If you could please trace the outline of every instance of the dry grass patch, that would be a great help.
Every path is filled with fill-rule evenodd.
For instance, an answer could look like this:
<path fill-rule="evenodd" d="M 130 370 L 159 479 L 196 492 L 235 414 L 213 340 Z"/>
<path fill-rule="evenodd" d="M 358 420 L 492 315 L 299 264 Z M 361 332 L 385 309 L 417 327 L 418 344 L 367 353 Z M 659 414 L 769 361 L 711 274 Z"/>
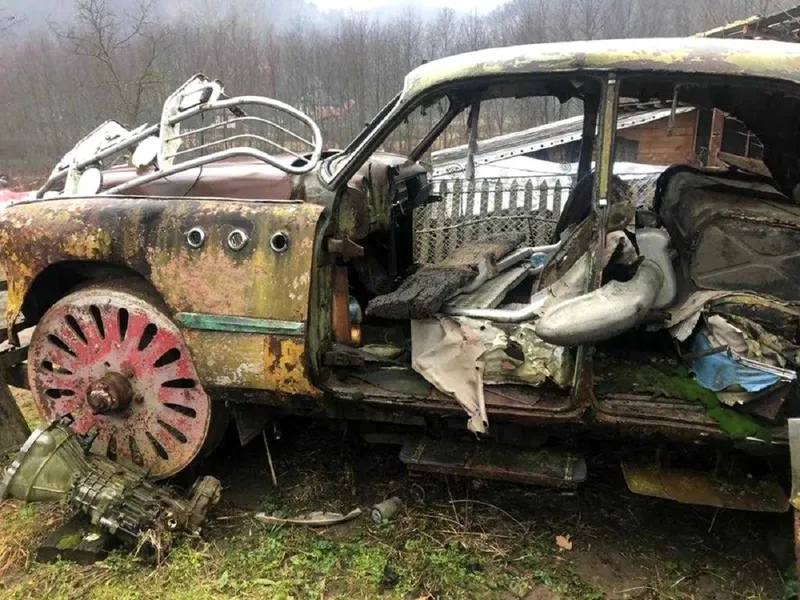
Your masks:
<path fill-rule="evenodd" d="M 0 504 L 0 579 L 28 565 L 38 545 L 46 536 L 63 522 L 67 514 L 66 508 L 60 505 L 44 504 L 32 504 L 24 505 L 18 500 L 8 500 Z"/>

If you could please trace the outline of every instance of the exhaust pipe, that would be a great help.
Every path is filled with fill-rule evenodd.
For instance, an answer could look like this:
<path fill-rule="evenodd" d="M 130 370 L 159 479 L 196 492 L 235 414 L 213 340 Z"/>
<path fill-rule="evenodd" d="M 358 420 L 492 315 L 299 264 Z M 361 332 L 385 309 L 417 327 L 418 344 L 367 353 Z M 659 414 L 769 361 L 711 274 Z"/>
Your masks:
<path fill-rule="evenodd" d="M 576 346 L 598 342 L 612 338 L 642 322 L 654 304 L 665 280 L 664 272 L 654 260 L 644 259 L 633 278 L 626 282 L 612 281 L 592 292 L 556 303 L 549 307 L 536 324 L 535 333 L 541 339 L 557 346 Z"/>

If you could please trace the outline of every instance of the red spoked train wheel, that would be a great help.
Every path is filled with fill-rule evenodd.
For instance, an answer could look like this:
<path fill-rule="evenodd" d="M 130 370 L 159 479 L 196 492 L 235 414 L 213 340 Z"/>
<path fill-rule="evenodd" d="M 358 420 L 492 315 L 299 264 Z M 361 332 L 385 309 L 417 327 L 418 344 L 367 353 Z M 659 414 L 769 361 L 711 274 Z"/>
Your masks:
<path fill-rule="evenodd" d="M 212 403 L 201 385 L 188 350 L 178 329 L 147 295 L 113 285 L 92 287 L 67 295 L 47 311 L 34 331 L 28 354 L 28 374 L 30 386 L 41 415 L 48 420 L 70 413 L 75 420 L 71 429 L 83 435 L 96 427 L 99 432 L 90 450 L 114 460 L 144 468 L 153 479 L 169 477 L 186 467 L 201 451 L 208 435 Z"/>

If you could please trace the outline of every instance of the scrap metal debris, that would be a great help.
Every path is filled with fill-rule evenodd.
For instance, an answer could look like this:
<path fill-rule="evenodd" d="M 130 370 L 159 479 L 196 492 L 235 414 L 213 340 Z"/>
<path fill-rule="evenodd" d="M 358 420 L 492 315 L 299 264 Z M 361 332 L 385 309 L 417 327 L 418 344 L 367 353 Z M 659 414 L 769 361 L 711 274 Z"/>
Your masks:
<path fill-rule="evenodd" d="M 352 520 L 360 516 L 362 512 L 360 508 L 356 508 L 346 514 L 333 512 L 317 511 L 295 517 L 284 518 L 266 514 L 262 512 L 256 514 L 254 518 L 261 522 L 269 524 L 283 524 L 300 525 L 312 527 L 326 527 L 341 524 Z"/>
<path fill-rule="evenodd" d="M 403 502 L 400 498 L 395 496 L 374 505 L 370 512 L 371 519 L 376 523 L 379 523 L 390 520 L 403 509 Z"/>
<path fill-rule="evenodd" d="M 173 536 L 180 533 L 198 534 L 208 512 L 220 499 L 221 485 L 217 479 L 207 476 L 197 480 L 186 498 L 181 498 L 167 488 L 155 485 L 147 480 L 147 474 L 118 464 L 105 457 L 87 453 L 91 440 L 81 439 L 70 431 L 71 417 L 65 417 L 34 431 L 22 447 L 17 457 L 5 470 L 0 481 L 0 500 L 11 497 L 28 502 L 64 502 L 89 516 L 92 524 L 103 528 L 130 546 L 139 547 L 143 544 L 153 548 L 160 554 L 168 550 Z"/>

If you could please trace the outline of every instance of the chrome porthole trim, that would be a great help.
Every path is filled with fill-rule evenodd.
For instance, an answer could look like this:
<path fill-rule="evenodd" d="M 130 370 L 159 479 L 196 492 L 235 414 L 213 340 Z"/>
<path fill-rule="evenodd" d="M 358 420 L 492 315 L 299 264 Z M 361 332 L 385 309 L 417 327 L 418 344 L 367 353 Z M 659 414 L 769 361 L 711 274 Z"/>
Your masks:
<path fill-rule="evenodd" d="M 204 244 L 206 236 L 204 229 L 200 227 L 193 227 L 186 233 L 186 237 L 187 243 L 191 248 L 196 249 L 200 248 Z"/>
<path fill-rule="evenodd" d="M 282 253 L 287 251 L 289 247 L 289 234 L 283 231 L 278 231 L 273 234 L 270 239 L 270 248 L 276 253 Z"/>
<path fill-rule="evenodd" d="M 242 229 L 236 228 L 230 232 L 227 238 L 227 243 L 229 248 L 234 251 L 240 251 L 246 246 L 249 240 L 248 234 Z"/>

